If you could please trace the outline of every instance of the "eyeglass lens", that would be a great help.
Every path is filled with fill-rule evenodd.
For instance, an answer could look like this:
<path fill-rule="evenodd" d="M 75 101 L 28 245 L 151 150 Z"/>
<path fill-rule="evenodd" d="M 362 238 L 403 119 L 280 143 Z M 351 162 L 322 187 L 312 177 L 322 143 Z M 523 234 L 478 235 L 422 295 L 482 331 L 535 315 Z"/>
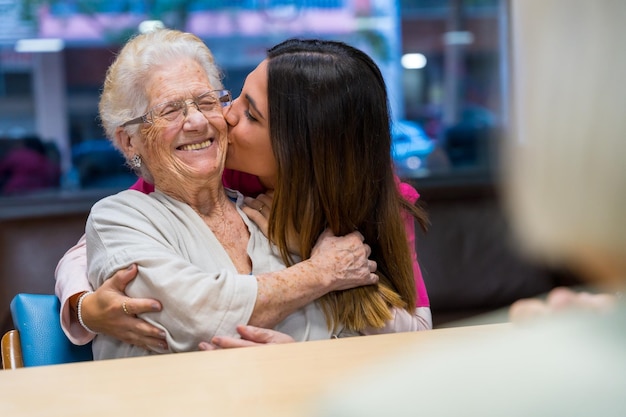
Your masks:
<path fill-rule="evenodd" d="M 230 91 L 222 90 L 206 92 L 205 93 L 193 99 L 172 101 L 156 106 L 151 111 L 153 118 L 158 119 L 160 118 L 169 122 L 173 122 L 188 114 L 188 106 L 193 105 L 199 111 L 206 115 L 215 112 L 219 111 L 221 107 L 227 106 L 231 101 Z"/>

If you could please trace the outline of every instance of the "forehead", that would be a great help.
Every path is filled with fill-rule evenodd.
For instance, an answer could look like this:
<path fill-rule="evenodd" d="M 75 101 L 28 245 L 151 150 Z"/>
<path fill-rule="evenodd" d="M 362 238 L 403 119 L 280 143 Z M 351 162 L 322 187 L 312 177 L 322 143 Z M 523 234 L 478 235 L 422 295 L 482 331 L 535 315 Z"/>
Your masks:
<path fill-rule="evenodd" d="M 198 63 L 190 59 L 185 59 L 170 64 L 155 68 L 151 73 L 146 84 L 146 91 L 150 102 L 161 102 L 167 100 L 171 100 L 192 97 L 208 90 L 214 90 L 203 67 Z"/>
<path fill-rule="evenodd" d="M 264 60 L 247 76 L 245 84 L 250 87 L 253 87 L 257 89 L 262 89 L 267 90 L 267 60 Z"/>
<path fill-rule="evenodd" d="M 262 112 L 267 106 L 267 61 L 264 60 L 248 75 L 245 81 L 242 92 L 244 97 L 249 97 L 254 100 L 257 106 Z"/>

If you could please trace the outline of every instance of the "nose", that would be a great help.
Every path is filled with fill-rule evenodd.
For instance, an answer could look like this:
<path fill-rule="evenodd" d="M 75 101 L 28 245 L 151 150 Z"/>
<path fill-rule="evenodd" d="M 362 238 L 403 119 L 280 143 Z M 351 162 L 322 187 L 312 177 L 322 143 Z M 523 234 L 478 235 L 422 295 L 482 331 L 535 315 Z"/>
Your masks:
<path fill-rule="evenodd" d="M 197 104 L 195 100 L 187 100 L 183 102 L 183 115 L 184 117 L 188 117 L 189 113 L 189 107 L 195 108 L 196 112 L 200 112 L 199 105 Z"/>
<path fill-rule="evenodd" d="M 185 106 L 183 108 L 183 130 L 196 130 L 205 129 L 210 123 L 208 119 L 204 114 L 199 108 L 198 104 L 190 100 L 185 102 Z"/>

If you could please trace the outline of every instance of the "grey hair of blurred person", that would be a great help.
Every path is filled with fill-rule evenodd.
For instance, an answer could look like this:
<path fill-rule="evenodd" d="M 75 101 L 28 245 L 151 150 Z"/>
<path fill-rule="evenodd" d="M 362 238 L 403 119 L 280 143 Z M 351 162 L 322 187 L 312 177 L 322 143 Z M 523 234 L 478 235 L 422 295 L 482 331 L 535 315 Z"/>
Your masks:
<path fill-rule="evenodd" d="M 505 148 L 508 172 L 507 195 L 515 229 L 524 248 L 531 254 L 553 264 L 573 266 L 588 279 L 619 285 L 619 280 L 626 280 L 626 276 L 616 276 L 626 272 L 626 119 L 624 113 L 626 106 L 626 51 L 622 42 L 626 37 L 626 1 L 603 0 L 601 5 L 585 0 L 572 0 L 564 14 L 562 8 L 547 8 L 538 2 L 535 12 L 542 15 L 541 23 L 536 21 L 527 6 L 513 13 L 514 40 L 513 49 L 518 71 L 515 80 L 515 135 Z M 532 22 L 532 31 L 524 23 Z"/>
<path fill-rule="evenodd" d="M 216 64 L 211 51 L 202 40 L 193 34 L 170 29 L 158 29 L 153 31 L 133 36 L 121 49 L 117 58 L 107 71 L 99 104 L 99 113 L 101 122 L 107 137 L 113 143 L 115 147 L 121 150 L 115 138 L 117 128 L 129 120 L 145 113 L 150 107 L 149 97 L 147 96 L 146 83 L 154 71 L 182 59 L 191 59 L 199 64 L 205 71 L 213 89 L 222 89 L 222 73 Z M 140 125 L 131 125 L 124 128 L 130 136 L 137 134 Z"/>

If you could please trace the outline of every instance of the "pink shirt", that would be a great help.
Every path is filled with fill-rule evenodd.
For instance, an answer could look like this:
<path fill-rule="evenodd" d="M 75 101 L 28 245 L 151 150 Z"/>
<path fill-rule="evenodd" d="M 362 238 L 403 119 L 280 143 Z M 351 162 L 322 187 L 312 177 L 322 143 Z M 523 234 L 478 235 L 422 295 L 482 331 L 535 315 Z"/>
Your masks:
<path fill-rule="evenodd" d="M 410 250 L 413 263 L 413 269 L 416 288 L 416 307 L 430 307 L 428 295 L 417 259 L 417 255 L 415 249 L 415 222 L 413 217 L 408 213 L 404 212 L 403 216 Z M 225 169 L 223 177 L 223 185 L 229 188 L 235 189 L 248 196 L 255 196 L 265 191 L 265 189 L 256 176 L 242 172 Z M 413 204 L 418 200 L 419 194 L 411 185 L 402 182 L 397 178 L 397 184 L 402 197 L 409 202 Z M 154 191 L 154 186 L 146 182 L 141 178 L 129 188 L 145 193 L 150 193 Z"/>

